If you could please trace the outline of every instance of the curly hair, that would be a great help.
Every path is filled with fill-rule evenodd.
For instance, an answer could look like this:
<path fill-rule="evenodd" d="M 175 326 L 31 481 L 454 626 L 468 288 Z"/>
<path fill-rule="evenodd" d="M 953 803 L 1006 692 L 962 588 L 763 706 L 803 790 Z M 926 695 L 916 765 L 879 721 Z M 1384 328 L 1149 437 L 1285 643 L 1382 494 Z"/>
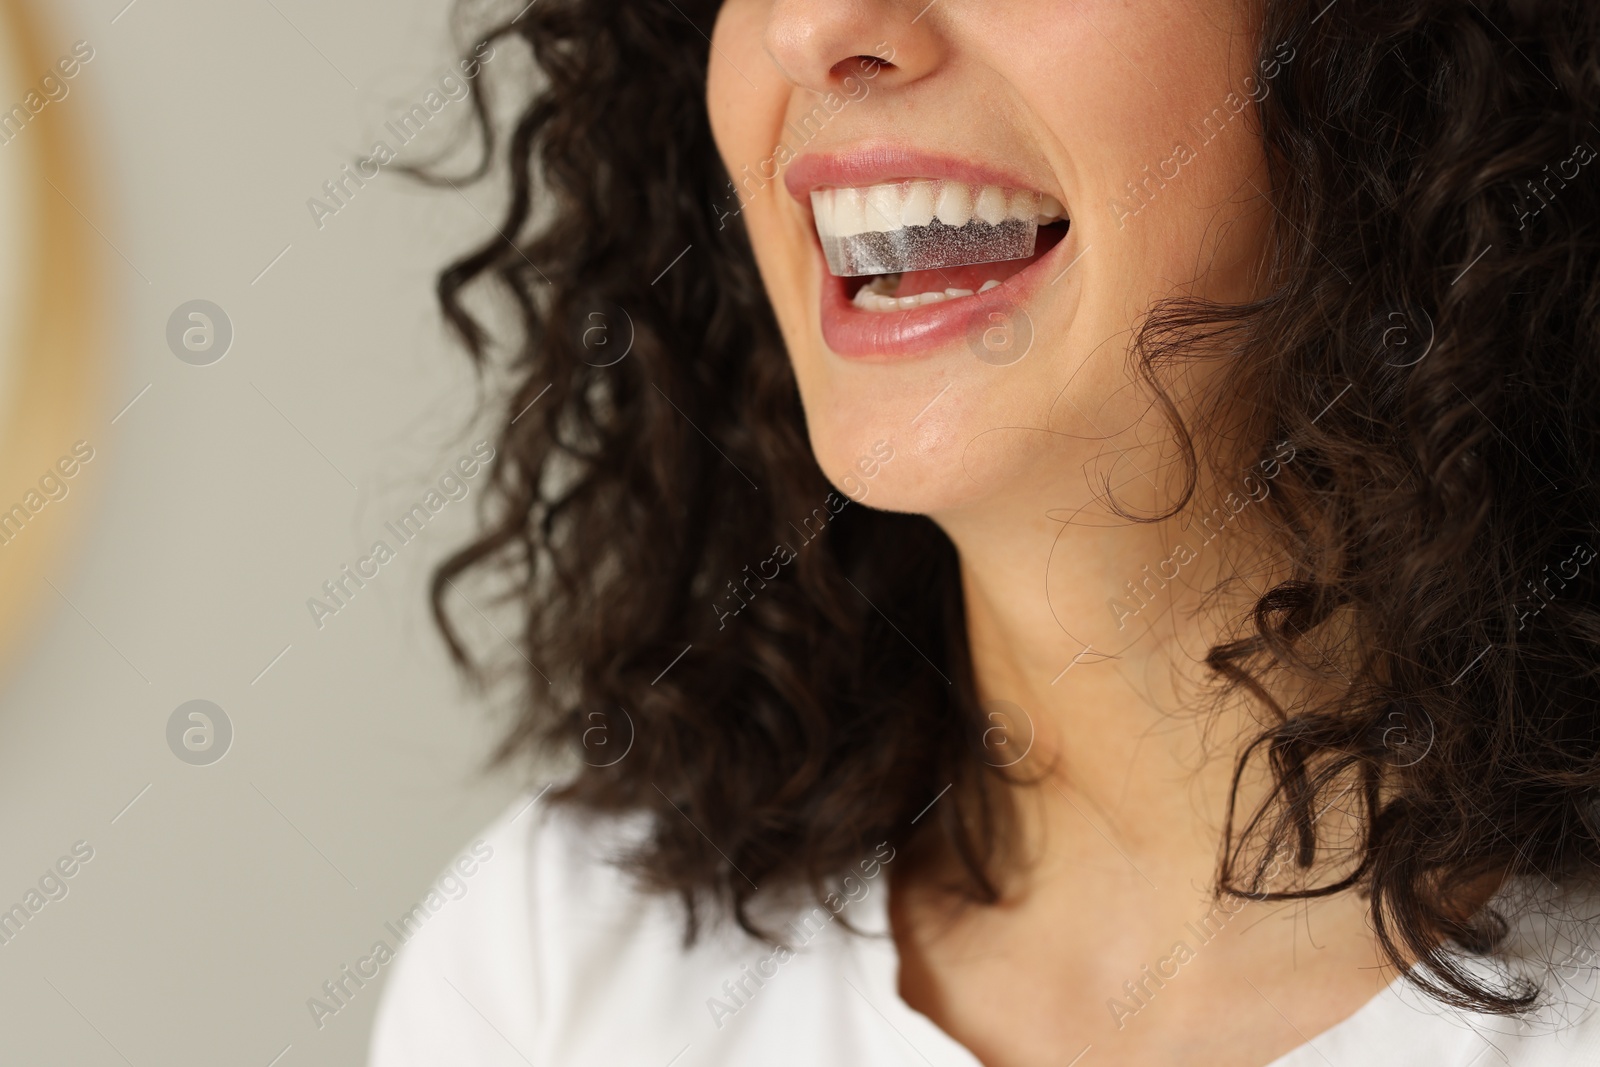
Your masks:
<path fill-rule="evenodd" d="M 1507 924 L 1499 910 L 1462 907 L 1484 881 L 1525 875 L 1572 883 L 1600 864 L 1600 631 L 1595 574 L 1600 406 L 1600 168 L 1588 168 L 1600 138 L 1600 6 L 1580 0 L 1265 0 L 1259 41 L 1263 64 L 1294 50 L 1253 114 L 1272 176 L 1267 296 L 1241 306 L 1178 298 L 1150 308 L 1129 360 L 1158 396 L 1162 371 L 1214 340 L 1225 345 L 1227 385 L 1216 402 L 1243 413 L 1246 449 L 1295 448 L 1258 512 L 1289 569 L 1207 660 L 1220 686 L 1260 702 L 1266 726 L 1239 752 L 1218 870 L 1219 892 L 1268 901 L 1362 892 L 1384 954 L 1429 994 L 1456 1006 L 1507 1014 L 1533 1005 L 1538 988 L 1475 978 L 1464 956 L 1491 950 Z M 480 79 L 473 98 L 484 157 L 473 178 L 505 164 L 511 195 L 493 234 L 439 276 L 443 313 L 481 369 L 494 363 L 492 333 L 464 298 L 486 281 L 512 296 L 517 318 L 483 530 L 435 574 L 433 610 L 458 663 L 481 674 L 445 606 L 454 579 L 480 571 L 506 578 L 523 625 L 524 699 L 498 758 L 556 746 L 579 757 L 554 798 L 592 811 L 648 813 L 654 833 L 631 864 L 657 888 L 682 894 L 691 939 L 705 899 L 755 933 L 749 907 L 758 885 L 816 886 L 879 842 L 942 839 L 961 861 L 973 901 L 997 900 L 996 869 L 1012 814 L 999 772 L 984 755 L 954 547 L 930 519 L 863 508 L 834 493 L 809 450 L 796 386 L 742 226 L 725 222 L 730 183 L 713 144 L 703 98 L 715 2 L 545 0 L 480 36 L 526 42 L 540 78 L 505 131 Z M 1208 456 L 1166 401 L 1189 473 L 1183 507 Z M 1274 672 L 1327 682 L 1284 707 L 1268 693 Z M 591 758 L 597 723 L 626 733 L 627 758 Z M 1240 784 L 1255 765 L 1270 771 L 1266 800 L 1241 808 Z M 1317 816 L 1352 797 L 1339 841 Z M 781 575 L 751 574 L 774 544 L 787 549 Z M 1305 875 L 1292 886 L 1270 884 L 1282 853 Z M 744 607 L 732 622 L 713 603 L 731 591 Z"/>

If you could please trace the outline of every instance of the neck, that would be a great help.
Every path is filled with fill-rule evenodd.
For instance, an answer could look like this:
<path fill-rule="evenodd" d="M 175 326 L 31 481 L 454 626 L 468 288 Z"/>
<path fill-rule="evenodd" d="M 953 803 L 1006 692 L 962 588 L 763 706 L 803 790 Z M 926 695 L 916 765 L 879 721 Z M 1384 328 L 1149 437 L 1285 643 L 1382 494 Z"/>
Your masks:
<path fill-rule="evenodd" d="M 1142 869 L 1159 868 L 1190 895 L 1213 875 L 1238 743 L 1253 734 L 1258 711 L 1241 698 L 1209 699 L 1206 654 L 1254 599 L 1247 584 L 1236 584 L 1215 597 L 1206 595 L 1224 575 L 1251 572 L 1240 565 L 1250 545 L 1248 503 L 1235 512 L 1211 489 L 1176 517 L 1133 524 L 1108 513 L 1072 521 L 1020 507 L 938 517 L 959 551 L 971 654 L 978 695 L 988 713 L 991 763 L 1009 764 L 1028 751 L 1015 765 L 1032 784 L 1018 787 L 1019 838 L 1052 856 L 1059 844 L 1038 844 L 1046 826 L 1069 827 L 1087 820 Z"/>

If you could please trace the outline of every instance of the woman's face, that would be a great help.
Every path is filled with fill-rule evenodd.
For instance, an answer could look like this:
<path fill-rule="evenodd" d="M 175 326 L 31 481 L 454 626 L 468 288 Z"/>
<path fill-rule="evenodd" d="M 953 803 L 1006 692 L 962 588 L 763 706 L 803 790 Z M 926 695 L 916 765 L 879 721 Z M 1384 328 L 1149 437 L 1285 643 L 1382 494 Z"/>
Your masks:
<path fill-rule="evenodd" d="M 1252 113 L 1294 51 L 1286 43 L 1263 65 L 1249 5 L 1231 0 L 791 0 L 726 0 L 713 31 L 708 96 L 713 133 L 734 185 L 719 208 L 724 225 L 745 224 L 795 371 L 816 457 L 839 489 L 874 506 L 939 516 L 1049 494 L 1055 507 L 1089 495 L 1108 474 L 1115 485 L 1141 477 L 1164 425 L 1127 359 L 1132 326 L 1154 301 L 1181 293 L 1231 301 L 1253 295 L 1268 219 L 1263 153 Z M 836 278 L 825 261 L 810 193 L 824 189 L 824 232 L 856 236 L 844 246 L 859 251 L 910 238 L 937 254 L 957 242 L 981 259 L 995 253 L 1004 224 L 975 229 L 967 217 L 1041 224 L 1031 258 Z"/>

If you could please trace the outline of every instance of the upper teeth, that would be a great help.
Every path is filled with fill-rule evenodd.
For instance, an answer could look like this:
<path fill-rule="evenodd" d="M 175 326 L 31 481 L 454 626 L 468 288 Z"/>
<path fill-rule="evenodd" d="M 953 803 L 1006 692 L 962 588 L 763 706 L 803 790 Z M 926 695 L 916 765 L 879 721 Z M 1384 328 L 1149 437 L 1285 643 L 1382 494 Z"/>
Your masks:
<path fill-rule="evenodd" d="M 1008 218 L 1046 224 L 1066 218 L 1063 206 L 1055 197 L 1030 190 L 1011 190 L 995 185 L 973 186 L 950 180 L 917 180 L 854 188 L 821 188 L 810 194 L 819 236 L 846 237 L 869 232 L 889 232 L 906 226 L 927 226 L 936 218 L 947 226 L 961 227 L 975 218 L 995 226 Z"/>

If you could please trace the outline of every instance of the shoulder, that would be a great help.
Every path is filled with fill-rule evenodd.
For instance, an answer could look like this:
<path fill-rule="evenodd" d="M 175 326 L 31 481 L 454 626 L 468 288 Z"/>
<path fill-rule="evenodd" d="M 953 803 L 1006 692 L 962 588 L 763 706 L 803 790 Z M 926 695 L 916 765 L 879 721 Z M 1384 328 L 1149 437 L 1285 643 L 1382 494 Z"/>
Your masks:
<path fill-rule="evenodd" d="M 786 944 L 779 948 L 751 937 L 727 920 L 706 921 L 694 945 L 685 945 L 683 908 L 677 897 L 644 891 L 612 861 L 646 839 L 646 820 L 591 817 L 525 797 L 515 802 L 461 854 L 473 861 L 473 875 L 454 880 L 466 886 L 407 931 L 386 980 L 369 1052 L 369 1067 L 434 1067 L 442 1062 L 474 1067 L 525 1067 L 529 1064 L 675 1063 L 675 1067 L 815 1067 L 976 1067 L 975 1060 L 896 995 L 897 962 L 887 937 L 886 870 L 893 850 L 869 857 L 821 903 L 768 902 Z M 850 935 L 841 919 L 866 936 Z"/>
<path fill-rule="evenodd" d="M 1504 894 L 1507 910 L 1514 920 L 1503 954 L 1488 974 L 1523 980 L 1540 991 L 1535 1008 L 1517 1020 L 1492 1019 L 1475 1028 L 1481 1040 L 1516 1067 L 1549 1067 L 1595 1063 L 1600 1044 L 1600 903 L 1600 882 L 1558 888 L 1545 881 L 1515 882 Z"/>
<path fill-rule="evenodd" d="M 1520 883 L 1499 896 L 1499 902 L 1514 921 L 1496 954 L 1464 960 L 1464 968 L 1492 987 L 1507 989 L 1526 982 L 1540 990 L 1534 1009 L 1517 1016 L 1494 1016 L 1446 1007 L 1401 980 L 1353 1016 L 1272 1065 L 1276 1067 L 1354 1067 L 1380 1063 L 1406 1067 L 1454 1063 L 1476 1067 L 1593 1067 L 1600 1037 L 1600 888 L 1579 886 L 1562 889 Z"/>
<path fill-rule="evenodd" d="M 369 1058 L 369 1067 L 407 1067 L 452 1062 L 477 1065 L 524 1064 L 538 1046 L 544 1018 L 560 1018 L 561 1000 L 570 993 L 569 975 L 556 973 L 567 961 L 606 957 L 611 941 L 629 936 L 642 919 L 641 898 L 610 860 L 635 840 L 639 827 L 625 820 L 590 820 L 525 795 L 516 800 L 453 860 L 419 902 L 385 927 L 399 950 L 386 981 L 375 1024 Z M 666 901 L 658 901 L 652 917 L 659 924 L 668 919 Z"/>

